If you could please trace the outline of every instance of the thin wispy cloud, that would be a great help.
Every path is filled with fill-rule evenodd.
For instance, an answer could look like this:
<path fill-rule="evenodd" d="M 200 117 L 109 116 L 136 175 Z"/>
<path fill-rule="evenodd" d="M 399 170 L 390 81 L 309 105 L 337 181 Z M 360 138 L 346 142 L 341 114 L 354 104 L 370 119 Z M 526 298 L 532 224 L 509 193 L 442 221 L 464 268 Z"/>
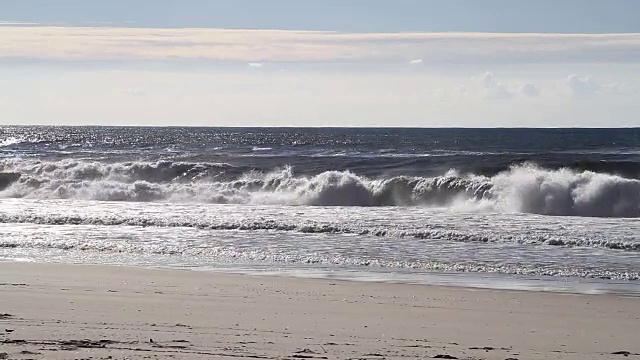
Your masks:
<path fill-rule="evenodd" d="M 29 26 L 42 25 L 41 23 L 35 22 L 15 21 L 0 21 L 0 26 Z"/>
<path fill-rule="evenodd" d="M 62 27 L 69 26 L 69 24 L 65 22 L 61 21 L 31 21 L 9 20 L 0 20 L 0 31 L 2 31 L 1 28 L 12 27 L 32 28 L 35 27 Z M 89 22 L 85 22 L 84 25 L 90 26 L 97 25 L 97 23 Z"/>
<path fill-rule="evenodd" d="M 146 91 L 144 89 L 140 88 L 123 88 L 125 89 L 120 89 L 121 92 L 128 95 L 137 96 L 141 96 L 146 95 Z"/>
<path fill-rule="evenodd" d="M 0 58 L 24 58 L 70 60 L 155 60 L 188 59 L 251 62 L 297 62 L 358 61 L 420 63 L 547 62 L 640 62 L 640 34 L 529 34 L 489 33 L 348 33 L 313 31 L 202 29 L 181 29 L 90 27 L 1 26 L 0 31 Z"/>

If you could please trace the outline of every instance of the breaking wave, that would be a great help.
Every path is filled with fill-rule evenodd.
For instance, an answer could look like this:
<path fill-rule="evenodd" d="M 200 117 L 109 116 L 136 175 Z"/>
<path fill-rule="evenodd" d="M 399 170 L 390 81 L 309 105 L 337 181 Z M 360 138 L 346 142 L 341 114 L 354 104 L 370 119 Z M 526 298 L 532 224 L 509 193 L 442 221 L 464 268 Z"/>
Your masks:
<path fill-rule="evenodd" d="M 178 227 L 205 230 L 231 230 L 254 231 L 266 230 L 274 231 L 297 232 L 307 234 L 335 234 L 368 235 L 382 238 L 390 237 L 424 239 L 463 243 L 490 243 L 544 245 L 564 247 L 575 247 L 602 248 L 640 252 L 640 242 L 628 239 L 610 238 L 570 238 L 562 235 L 529 233 L 525 236 L 506 236 L 483 232 L 470 233 L 449 229 L 433 228 L 427 225 L 421 228 L 408 229 L 389 227 L 377 227 L 357 226 L 335 223 L 263 220 L 259 219 L 227 220 L 171 218 L 145 215 L 127 216 L 111 214 L 107 217 L 76 214 L 72 215 L 52 214 L 32 214 L 0 213 L 0 223 L 17 223 L 47 225 L 139 226 L 144 227 L 176 228 Z M 16 242 L 0 242 L 0 248 L 18 246 Z"/>
<path fill-rule="evenodd" d="M 24 142 L 24 140 L 20 138 L 12 137 L 10 137 L 0 141 L 0 148 L 20 144 Z"/>
<path fill-rule="evenodd" d="M 229 164 L 178 162 L 171 161 L 106 163 L 77 160 L 45 161 L 12 159 L 0 162 L 0 196 L 8 198 L 63 199 L 78 199 L 116 201 L 149 201 L 330 206 L 422 206 L 480 208 L 489 210 L 567 216 L 618 217 L 640 217 L 640 180 L 610 174 L 564 168 L 555 170 L 544 169 L 532 164 L 517 165 L 492 176 L 465 174 L 449 171 L 441 176 L 431 177 L 398 176 L 389 178 L 367 178 L 348 171 L 328 171 L 313 175 L 298 175 L 291 166 L 267 172 L 260 172 L 235 167 Z"/>

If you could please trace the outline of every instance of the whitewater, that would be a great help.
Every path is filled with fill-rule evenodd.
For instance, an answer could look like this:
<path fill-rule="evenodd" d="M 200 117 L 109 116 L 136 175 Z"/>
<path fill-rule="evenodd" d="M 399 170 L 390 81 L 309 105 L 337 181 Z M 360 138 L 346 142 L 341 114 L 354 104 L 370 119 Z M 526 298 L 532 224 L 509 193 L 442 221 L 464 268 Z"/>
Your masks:
<path fill-rule="evenodd" d="M 384 281 L 455 284 L 513 288 L 573 289 L 569 291 L 640 293 L 640 129 L 254 129 L 7 126 L 0 133 L 0 260 L 11 260 L 132 265 Z"/>

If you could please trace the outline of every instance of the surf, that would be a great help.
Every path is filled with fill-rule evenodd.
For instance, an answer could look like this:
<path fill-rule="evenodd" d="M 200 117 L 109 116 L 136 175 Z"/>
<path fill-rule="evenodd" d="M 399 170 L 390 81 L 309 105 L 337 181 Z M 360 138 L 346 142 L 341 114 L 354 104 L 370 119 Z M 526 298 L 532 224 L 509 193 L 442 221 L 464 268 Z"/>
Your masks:
<path fill-rule="evenodd" d="M 604 217 L 640 217 L 640 181 L 612 174 L 577 170 L 569 168 L 547 169 L 533 163 L 517 164 L 492 176 L 470 173 L 462 174 L 454 169 L 435 177 L 406 176 L 376 177 L 363 176 L 349 170 L 339 171 L 326 171 L 313 175 L 297 174 L 294 167 L 288 166 L 265 172 L 235 167 L 226 163 L 214 163 L 178 161 L 137 162 L 133 161 L 108 163 L 96 161 L 72 160 L 46 161 L 37 160 L 5 159 L 0 165 L 0 196 L 8 198 L 98 200 L 111 201 L 287 205 L 368 207 L 373 206 L 404 206 L 449 207 L 463 210 L 482 208 L 492 211 L 529 213 L 542 215 Z"/>

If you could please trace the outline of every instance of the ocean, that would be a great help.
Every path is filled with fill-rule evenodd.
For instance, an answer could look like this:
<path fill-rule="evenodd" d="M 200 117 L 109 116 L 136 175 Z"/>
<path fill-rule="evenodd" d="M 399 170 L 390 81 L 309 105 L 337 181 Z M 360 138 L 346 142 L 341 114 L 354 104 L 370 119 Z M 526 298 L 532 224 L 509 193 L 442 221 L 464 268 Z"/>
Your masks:
<path fill-rule="evenodd" d="M 490 288 L 640 295 L 640 129 L 434 129 L 114 127 L 1 126 L 0 131 L 0 260 L 164 267 L 203 271 L 327 278 L 340 280 L 396 282 Z"/>

